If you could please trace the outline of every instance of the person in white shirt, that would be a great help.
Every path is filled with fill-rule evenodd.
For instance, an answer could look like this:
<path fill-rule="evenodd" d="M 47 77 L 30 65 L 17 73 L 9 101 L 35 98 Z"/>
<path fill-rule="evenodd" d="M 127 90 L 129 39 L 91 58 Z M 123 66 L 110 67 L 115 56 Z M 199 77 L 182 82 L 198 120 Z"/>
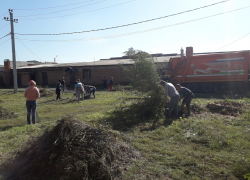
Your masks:
<path fill-rule="evenodd" d="M 168 83 L 164 81 L 161 81 L 160 84 L 164 87 L 165 91 L 163 98 L 164 100 L 168 95 L 171 98 L 170 101 L 169 109 L 167 114 L 167 118 L 170 118 L 171 116 L 172 110 L 174 110 L 174 115 L 177 119 L 178 117 L 178 104 L 180 96 L 175 87 L 172 83 Z"/>
<path fill-rule="evenodd" d="M 80 100 L 80 94 L 82 96 L 82 100 L 84 100 L 84 86 L 80 81 L 80 80 L 79 78 L 76 82 L 75 89 L 76 92 L 78 97 L 78 103 Z"/>

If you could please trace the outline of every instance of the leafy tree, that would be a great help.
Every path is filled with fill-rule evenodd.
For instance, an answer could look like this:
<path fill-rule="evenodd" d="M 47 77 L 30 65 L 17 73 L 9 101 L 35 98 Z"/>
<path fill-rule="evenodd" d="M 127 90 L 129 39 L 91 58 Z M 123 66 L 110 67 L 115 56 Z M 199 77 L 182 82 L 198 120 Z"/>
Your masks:
<path fill-rule="evenodd" d="M 143 51 L 130 51 L 124 53 L 134 62 L 134 66 L 125 69 L 128 73 L 128 77 L 131 83 L 132 89 L 131 91 L 125 91 L 123 104 L 121 102 L 121 106 L 111 113 L 111 117 L 108 121 L 112 124 L 114 129 L 122 130 L 126 130 L 132 126 L 151 121 L 157 122 L 164 114 L 164 101 L 161 100 L 163 95 L 161 92 L 164 90 L 160 84 L 160 78 L 157 72 L 156 63 L 153 57 L 149 54 Z"/>

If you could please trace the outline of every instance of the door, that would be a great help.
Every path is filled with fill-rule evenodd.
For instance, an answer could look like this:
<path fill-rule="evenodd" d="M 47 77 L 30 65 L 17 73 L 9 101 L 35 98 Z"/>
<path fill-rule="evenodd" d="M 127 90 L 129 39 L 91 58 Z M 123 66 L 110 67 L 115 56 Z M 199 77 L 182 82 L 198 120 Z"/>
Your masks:
<path fill-rule="evenodd" d="M 17 82 L 18 86 L 22 86 L 21 78 L 21 74 L 19 73 L 17 73 Z"/>
<path fill-rule="evenodd" d="M 36 81 L 36 78 L 34 77 L 36 77 L 34 73 L 33 73 L 31 74 L 30 75 L 30 80 L 32 80 Z"/>
<path fill-rule="evenodd" d="M 48 85 L 48 81 L 47 72 L 42 72 L 42 79 L 43 85 Z"/>
<path fill-rule="evenodd" d="M 71 71 L 70 74 L 70 83 L 73 84 L 75 83 L 76 79 L 76 72 Z"/>

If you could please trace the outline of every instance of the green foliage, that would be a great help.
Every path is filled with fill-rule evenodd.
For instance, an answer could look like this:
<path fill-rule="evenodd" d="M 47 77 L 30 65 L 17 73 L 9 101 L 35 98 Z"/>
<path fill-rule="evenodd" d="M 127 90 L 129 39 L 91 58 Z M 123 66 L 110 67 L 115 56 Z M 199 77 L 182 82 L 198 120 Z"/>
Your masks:
<path fill-rule="evenodd" d="M 157 72 L 156 64 L 153 57 L 151 57 L 148 53 L 141 51 L 132 51 L 126 53 L 131 59 L 135 65 L 133 67 L 124 69 L 128 72 L 128 77 L 132 87 L 133 91 L 131 90 L 124 91 L 123 98 L 124 98 L 120 106 L 113 111 L 109 113 L 109 117 L 106 119 L 106 123 L 110 124 L 113 129 L 126 131 L 137 125 L 152 121 L 157 121 L 164 116 L 164 103 L 161 98 L 162 96 L 162 88 L 160 85 L 160 78 Z"/>
<path fill-rule="evenodd" d="M 244 178 L 248 180 L 250 180 L 250 173 L 248 173 L 244 175 Z"/>
<path fill-rule="evenodd" d="M 159 94 L 155 93 L 161 90 L 160 84 L 159 86 L 160 78 L 158 74 L 154 58 L 147 53 L 142 51 L 138 51 L 132 55 L 130 55 L 131 60 L 134 62 L 134 67 L 130 69 L 129 70 L 131 84 L 134 89 L 142 93 L 150 94 L 152 96 L 156 96 Z"/>
<path fill-rule="evenodd" d="M 164 107 L 159 105 L 160 102 L 151 98 L 149 94 L 129 90 L 127 94 L 126 91 L 109 92 L 101 91 L 96 91 L 96 99 L 85 100 L 79 104 L 74 97 L 69 93 L 64 95 L 62 100 L 56 102 L 55 97 L 43 97 L 38 100 L 38 112 L 41 122 L 33 126 L 26 126 L 26 115 L 25 100 L 21 91 L 17 94 L 13 94 L 11 90 L 0 90 L 0 94 L 2 102 L 1 106 L 21 115 L 16 118 L 0 120 L 0 174 L 2 174 L 1 169 L 1 165 L 8 159 L 12 160 L 18 152 L 30 144 L 29 142 L 34 140 L 49 129 L 53 128 L 57 120 L 66 115 L 72 115 L 83 122 L 93 126 L 100 126 L 105 129 L 114 128 L 110 131 L 117 133 L 117 139 L 128 143 L 138 149 L 142 155 L 143 159 L 135 159 L 134 163 L 121 169 L 122 173 L 121 179 L 198 179 L 220 180 L 231 179 L 249 180 L 250 166 L 249 152 L 250 146 L 250 138 L 249 134 L 250 122 L 250 116 L 248 112 L 245 112 L 236 117 L 218 114 L 213 114 L 208 111 L 204 111 L 200 114 L 194 114 L 187 118 L 181 118 L 173 122 L 167 126 L 164 126 L 164 119 L 162 114 Z M 213 102 L 220 101 L 223 97 L 219 94 L 196 94 L 193 102 L 203 108 L 207 105 L 207 101 Z M 250 106 L 245 103 L 244 109 L 248 110 Z M 238 95 L 238 99 L 230 100 L 237 103 L 240 99 Z M 119 108 L 113 111 L 118 105 Z"/>

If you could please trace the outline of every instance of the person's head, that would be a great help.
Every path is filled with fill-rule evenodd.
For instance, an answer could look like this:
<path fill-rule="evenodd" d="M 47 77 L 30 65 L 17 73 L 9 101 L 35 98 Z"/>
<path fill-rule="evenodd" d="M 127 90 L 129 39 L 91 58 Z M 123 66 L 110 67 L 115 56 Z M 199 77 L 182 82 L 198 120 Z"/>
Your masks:
<path fill-rule="evenodd" d="M 58 82 L 61 83 L 61 80 L 59 78 Z"/>
<path fill-rule="evenodd" d="M 80 79 L 78 79 L 77 82 L 80 82 Z"/>
<path fill-rule="evenodd" d="M 32 80 L 30 80 L 28 84 L 30 85 L 28 86 L 36 86 L 36 82 Z"/>
<path fill-rule="evenodd" d="M 64 77 L 61 78 L 64 80 Z"/>
<path fill-rule="evenodd" d="M 166 82 L 162 80 L 160 83 L 164 88 L 166 84 Z"/>
<path fill-rule="evenodd" d="M 111 80 L 113 80 L 113 77 L 111 77 Z"/>
<path fill-rule="evenodd" d="M 174 87 L 176 87 L 176 90 L 180 90 L 181 86 L 182 85 L 178 84 Z"/>

